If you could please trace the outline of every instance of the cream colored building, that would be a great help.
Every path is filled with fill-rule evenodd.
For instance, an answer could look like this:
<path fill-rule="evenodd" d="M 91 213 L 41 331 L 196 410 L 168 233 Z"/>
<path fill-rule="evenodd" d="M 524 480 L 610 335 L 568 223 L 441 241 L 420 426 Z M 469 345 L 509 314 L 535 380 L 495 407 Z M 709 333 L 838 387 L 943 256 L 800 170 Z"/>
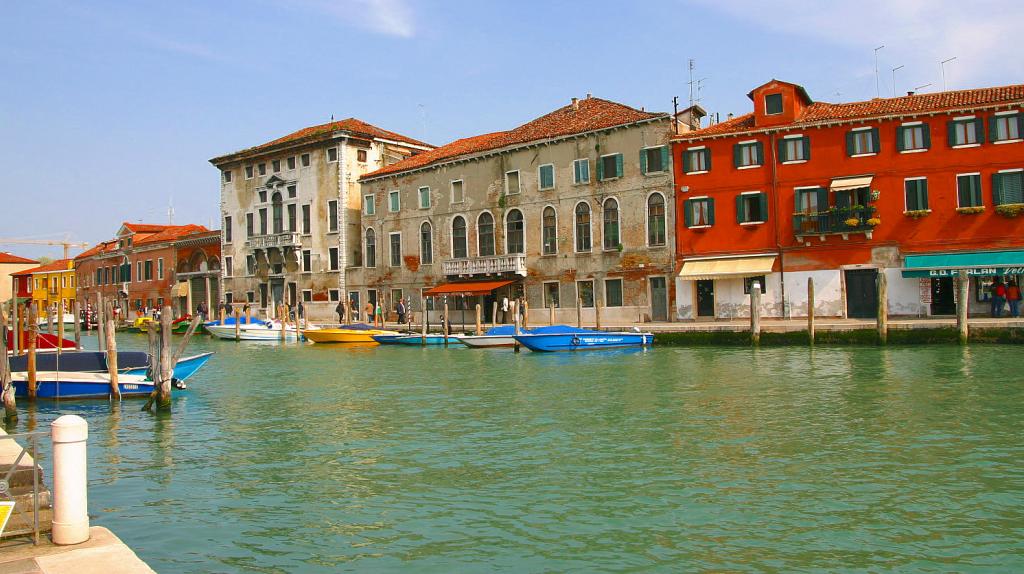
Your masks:
<path fill-rule="evenodd" d="M 13 288 L 14 283 L 11 276 L 21 271 L 39 266 L 39 262 L 37 261 L 25 258 L 6 252 L 0 252 L 0 303 L 5 303 L 9 301 L 14 293 Z"/>
<path fill-rule="evenodd" d="M 359 176 L 432 148 L 427 144 L 352 118 L 298 131 L 268 143 L 209 160 L 221 171 L 222 253 L 224 297 L 235 303 L 249 301 L 266 314 L 273 315 L 277 304 L 302 301 L 308 317 L 315 320 L 333 319 L 335 306 L 346 288 L 344 269 L 360 258 Z"/>
<path fill-rule="evenodd" d="M 548 307 L 555 307 L 557 322 L 576 322 L 576 299 L 582 300 L 584 323 L 591 323 L 598 304 L 604 325 L 669 319 L 670 287 L 675 268 L 672 234 L 675 213 L 669 138 L 673 128 L 669 114 L 645 112 L 617 103 L 587 96 L 514 129 L 459 140 L 362 176 L 362 260 L 352 259 L 346 271 L 349 298 L 361 307 L 380 298 L 389 311 L 404 297 L 417 314 L 425 305 L 435 322 L 445 301 L 451 306 L 453 323 L 473 322 L 475 304 L 481 304 L 489 318 L 496 302 L 526 296 L 534 323 L 548 321 Z"/>

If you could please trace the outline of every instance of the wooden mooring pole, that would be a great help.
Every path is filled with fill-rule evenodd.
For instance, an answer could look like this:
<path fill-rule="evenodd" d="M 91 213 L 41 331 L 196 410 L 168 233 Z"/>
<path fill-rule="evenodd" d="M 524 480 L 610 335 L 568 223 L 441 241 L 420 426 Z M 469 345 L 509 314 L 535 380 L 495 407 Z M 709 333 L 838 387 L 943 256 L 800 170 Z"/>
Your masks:
<path fill-rule="evenodd" d="M 582 300 L 578 295 L 576 301 L 577 323 L 577 327 L 582 329 Z"/>
<path fill-rule="evenodd" d="M 15 422 L 18 417 L 12 380 L 8 354 L 6 352 L 6 347 L 7 341 L 12 335 L 17 336 L 16 329 L 12 331 L 8 326 L 7 320 L 2 305 L 0 305 L 0 335 L 0 342 L 3 346 L 4 353 L 0 358 L 0 391 L 4 405 L 5 413 L 5 421 L 9 424 Z M 15 296 L 11 316 L 13 320 L 16 314 L 15 309 L 18 307 Z"/>
<path fill-rule="evenodd" d="M 28 339 L 27 378 L 27 385 L 28 397 L 30 401 L 34 401 L 37 395 L 36 351 L 38 324 L 35 305 L 30 307 L 28 315 Z"/>
<path fill-rule="evenodd" d="M 759 281 L 752 281 L 750 289 L 750 314 L 751 336 L 751 342 L 753 346 L 759 346 L 760 342 L 761 329 L 760 320 L 761 311 L 760 306 L 760 297 L 761 293 Z"/>
<path fill-rule="evenodd" d="M 517 338 L 520 334 L 520 328 L 519 315 L 516 302 L 514 301 L 510 303 L 513 314 L 514 328 L 514 334 Z M 519 353 L 521 349 L 518 339 L 514 339 L 514 352 Z"/>
<path fill-rule="evenodd" d="M 120 401 L 121 397 L 118 378 L 118 362 L 115 326 L 112 309 L 112 304 L 108 302 L 104 313 L 106 318 L 105 333 L 106 360 L 110 382 L 110 394 L 111 398 Z"/>
<path fill-rule="evenodd" d="M 233 310 L 234 326 L 234 339 L 236 342 L 240 340 L 240 327 L 239 322 L 240 316 L 237 308 Z M 221 323 L 223 324 L 224 320 L 223 319 L 223 310 Z"/>
<path fill-rule="evenodd" d="M 813 280 L 812 278 L 808 277 L 807 290 L 807 308 L 808 330 L 809 344 L 813 347 L 815 340 L 815 290 Z"/>
<path fill-rule="evenodd" d="M 77 299 L 73 306 L 73 311 L 75 320 L 74 327 L 74 335 L 76 350 L 82 350 L 81 339 L 81 307 L 80 303 Z"/>
<path fill-rule="evenodd" d="M 496 300 L 492 305 L 492 319 L 491 323 L 493 327 L 497 325 L 497 321 L 498 303 Z"/>
<path fill-rule="evenodd" d="M 64 307 L 62 302 L 58 307 L 59 319 L 57 326 L 57 333 L 58 337 L 56 354 L 61 355 L 63 351 L 63 344 L 65 332 L 64 317 Z"/>
<path fill-rule="evenodd" d="M 160 328 L 160 342 L 161 346 L 160 357 L 160 381 L 157 399 L 157 408 L 169 408 L 171 404 L 171 388 L 173 373 L 173 357 L 171 349 L 172 343 L 172 317 L 173 311 L 169 305 L 165 305 L 161 313 Z"/>
<path fill-rule="evenodd" d="M 966 270 L 959 270 L 956 284 L 957 290 L 957 317 L 958 337 L 960 344 L 967 344 L 969 338 L 968 315 L 969 297 L 968 299 L 969 283 L 969 278 Z"/>
<path fill-rule="evenodd" d="M 426 346 L 426 341 L 428 326 L 428 313 L 425 302 L 425 297 L 421 295 L 421 345 Z"/>
<path fill-rule="evenodd" d="M 102 294 L 97 294 L 97 304 L 95 309 L 97 330 L 98 350 L 105 351 L 106 340 L 105 339 L 104 308 L 104 299 Z"/>
<path fill-rule="evenodd" d="M 877 277 L 878 304 L 877 315 L 877 324 L 878 340 L 880 344 L 886 344 L 888 336 L 888 313 L 887 278 L 883 270 L 879 270 Z"/>
<path fill-rule="evenodd" d="M 447 349 L 449 343 L 448 338 L 450 327 L 449 307 L 447 302 L 445 302 L 443 310 L 444 314 L 443 329 L 444 345 Z"/>
<path fill-rule="evenodd" d="M 481 306 L 478 302 L 475 307 L 475 312 L 476 334 L 477 336 L 481 336 L 483 333 L 481 321 Z"/>
<path fill-rule="evenodd" d="M 555 323 L 555 307 L 554 302 L 551 302 L 549 306 L 549 325 L 554 325 Z"/>

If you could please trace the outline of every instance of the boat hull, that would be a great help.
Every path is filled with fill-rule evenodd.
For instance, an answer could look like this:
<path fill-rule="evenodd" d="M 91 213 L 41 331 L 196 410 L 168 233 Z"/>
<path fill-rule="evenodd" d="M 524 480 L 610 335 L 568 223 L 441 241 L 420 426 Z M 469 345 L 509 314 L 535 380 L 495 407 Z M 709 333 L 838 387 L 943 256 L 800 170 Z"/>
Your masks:
<path fill-rule="evenodd" d="M 281 330 L 280 326 L 271 326 L 256 324 L 243 324 L 239 326 L 238 335 L 238 340 L 251 341 L 272 341 L 281 339 Z M 214 325 L 206 324 L 206 330 L 213 336 L 221 339 L 230 340 L 235 340 L 235 325 Z M 291 341 L 295 341 L 297 337 L 297 333 L 294 327 L 288 327 L 285 331 L 285 340 Z"/>
<path fill-rule="evenodd" d="M 193 375 L 209 361 L 213 354 L 212 352 L 209 352 L 179 359 L 173 370 L 172 377 L 179 381 L 185 381 Z M 127 375 L 147 376 L 148 367 L 138 367 L 124 371 Z"/>
<path fill-rule="evenodd" d="M 374 336 L 383 335 L 393 335 L 398 334 L 391 331 L 375 330 L 356 330 L 324 328 L 323 329 L 307 330 L 302 333 L 309 340 L 315 343 L 375 343 Z"/>
<path fill-rule="evenodd" d="M 410 345 L 445 345 L 445 338 L 440 335 L 428 335 L 424 337 L 421 335 L 403 335 L 394 339 L 393 344 Z M 455 338 L 454 336 L 449 336 L 449 342 L 453 343 Z"/>
<path fill-rule="evenodd" d="M 456 338 L 463 344 L 472 348 L 486 348 L 513 347 L 515 344 L 515 339 L 513 335 L 484 335 L 480 336 L 461 336 Z"/>
<path fill-rule="evenodd" d="M 59 373 L 51 371 L 37 372 L 36 394 L 40 398 L 63 399 L 86 398 L 107 398 L 110 394 L 109 376 L 104 373 Z M 118 384 L 122 397 L 148 396 L 155 386 L 143 376 L 120 374 Z M 12 373 L 12 377 L 16 396 L 27 396 L 27 373 Z"/>
<path fill-rule="evenodd" d="M 595 332 L 580 331 L 580 332 L 552 334 L 524 334 L 514 337 L 519 343 L 532 351 L 541 352 L 576 351 L 644 347 L 653 343 L 653 334 L 649 333 L 610 332 Z"/>

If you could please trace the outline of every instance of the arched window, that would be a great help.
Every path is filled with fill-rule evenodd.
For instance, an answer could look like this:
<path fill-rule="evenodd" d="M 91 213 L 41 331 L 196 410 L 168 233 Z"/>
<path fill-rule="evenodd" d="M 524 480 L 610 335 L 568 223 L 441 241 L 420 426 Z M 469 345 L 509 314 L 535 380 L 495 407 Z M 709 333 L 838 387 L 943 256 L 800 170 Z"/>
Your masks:
<path fill-rule="evenodd" d="M 376 250 L 375 232 L 372 228 L 366 229 L 365 252 L 365 267 L 376 267 L 376 260 L 375 256 Z"/>
<path fill-rule="evenodd" d="M 468 257 L 468 250 L 466 228 L 466 220 L 461 216 L 456 216 L 452 223 L 452 246 L 453 258 L 464 258 Z"/>
<path fill-rule="evenodd" d="M 524 226 L 524 218 L 522 212 L 517 209 L 510 210 L 506 217 L 506 254 L 525 253 Z"/>
<path fill-rule="evenodd" d="M 421 252 L 420 256 L 421 260 L 421 264 L 432 264 L 432 229 L 429 222 L 425 222 L 421 225 L 420 232 L 420 246 Z"/>
<path fill-rule="evenodd" d="M 585 252 L 591 250 L 591 212 L 589 204 L 585 202 L 580 202 L 575 209 L 575 247 L 577 252 Z"/>
<path fill-rule="evenodd" d="M 478 256 L 492 256 L 495 254 L 494 219 L 492 215 L 487 212 L 482 212 L 478 218 Z"/>
<path fill-rule="evenodd" d="M 283 214 L 282 197 L 280 193 L 274 193 L 272 197 L 272 228 L 274 234 L 283 233 Z"/>
<path fill-rule="evenodd" d="M 666 245 L 666 231 L 665 200 L 663 195 L 659 193 L 653 193 L 648 199 L 648 245 L 653 246 Z"/>
<path fill-rule="evenodd" d="M 606 250 L 613 250 L 619 247 L 620 242 L 619 223 L 619 215 L 618 204 L 616 200 L 612 198 L 607 198 L 603 205 L 603 248 Z"/>
<path fill-rule="evenodd" d="M 548 255 L 557 254 L 557 221 L 556 212 L 553 207 L 549 206 L 544 209 L 542 219 L 543 254 Z"/>

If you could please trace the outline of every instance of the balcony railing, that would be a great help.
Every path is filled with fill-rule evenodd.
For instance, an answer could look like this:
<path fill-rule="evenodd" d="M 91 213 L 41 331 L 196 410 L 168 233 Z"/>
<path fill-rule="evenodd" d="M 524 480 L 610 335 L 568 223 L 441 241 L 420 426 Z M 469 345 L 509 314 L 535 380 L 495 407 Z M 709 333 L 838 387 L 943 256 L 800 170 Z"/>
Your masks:
<path fill-rule="evenodd" d="M 247 247 L 254 249 L 263 249 L 275 247 L 296 247 L 301 246 L 301 235 L 297 232 L 282 233 L 252 237 L 247 240 Z"/>
<path fill-rule="evenodd" d="M 450 259 L 442 263 L 442 270 L 445 276 L 458 275 L 487 275 L 507 273 L 512 273 L 522 276 L 527 276 L 526 257 L 523 253 L 488 257 L 480 257 L 461 259 Z"/>
<path fill-rule="evenodd" d="M 874 228 L 879 222 L 875 217 L 876 208 L 872 206 L 864 207 L 842 208 L 832 208 L 827 211 L 812 213 L 797 213 L 793 215 L 794 232 L 797 237 L 812 235 L 863 233 L 870 235 Z"/>

